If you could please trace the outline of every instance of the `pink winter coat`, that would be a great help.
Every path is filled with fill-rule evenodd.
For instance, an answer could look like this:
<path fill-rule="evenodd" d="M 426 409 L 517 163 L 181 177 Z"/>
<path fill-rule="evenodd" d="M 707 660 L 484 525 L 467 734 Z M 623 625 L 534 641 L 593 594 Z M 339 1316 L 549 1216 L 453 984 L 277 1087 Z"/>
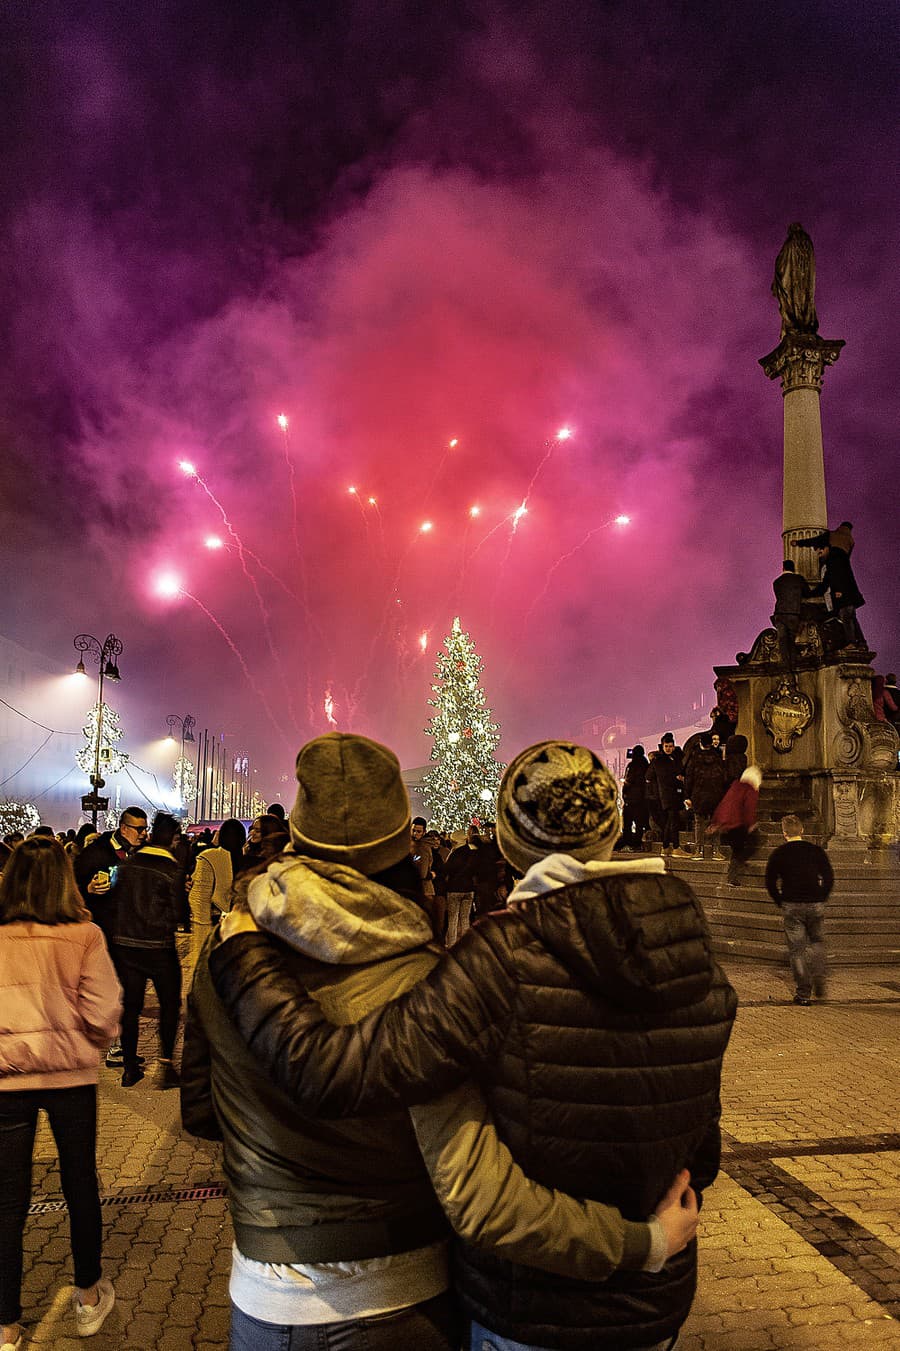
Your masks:
<path fill-rule="evenodd" d="M 121 992 L 102 932 L 92 922 L 46 925 L 26 920 L 0 926 L 0 1091 L 74 1087 L 98 1082 L 99 1053 L 107 1047 L 119 1029 Z"/>

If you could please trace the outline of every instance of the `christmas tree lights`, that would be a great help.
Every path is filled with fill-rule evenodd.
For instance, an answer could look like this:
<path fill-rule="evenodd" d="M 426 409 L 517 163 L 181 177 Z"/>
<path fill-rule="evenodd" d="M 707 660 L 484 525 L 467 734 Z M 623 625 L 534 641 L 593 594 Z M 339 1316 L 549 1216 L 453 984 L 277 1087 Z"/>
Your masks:
<path fill-rule="evenodd" d="M 433 739 L 431 757 L 436 763 L 426 776 L 423 784 L 432 822 L 444 830 L 464 828 L 474 819 L 493 819 L 497 792 L 504 767 L 495 757 L 501 730 L 493 721 L 480 684 L 482 662 L 469 635 L 463 631 L 457 616 L 436 663 L 430 706 L 436 709 L 426 730 Z"/>
<path fill-rule="evenodd" d="M 173 787 L 179 798 L 182 809 L 188 810 L 194 799 L 196 794 L 196 772 L 192 761 L 186 756 L 181 756 L 176 760 L 173 770 Z"/>
<path fill-rule="evenodd" d="M 105 700 L 102 705 L 95 703 L 89 712 L 82 730 L 86 744 L 77 751 L 75 757 L 78 767 L 88 774 L 93 774 L 97 749 L 98 722 L 100 722 L 100 736 L 99 767 L 101 775 L 105 772 L 115 773 L 122 769 L 129 759 L 128 754 L 115 748 L 124 735 L 118 715 Z M 102 706 L 102 721 L 100 711 Z"/>
<path fill-rule="evenodd" d="M 22 803 L 12 800 L 6 800 L 0 804 L 0 837 L 17 832 L 25 836 L 41 824 L 40 813 L 34 804 L 28 803 Z"/>

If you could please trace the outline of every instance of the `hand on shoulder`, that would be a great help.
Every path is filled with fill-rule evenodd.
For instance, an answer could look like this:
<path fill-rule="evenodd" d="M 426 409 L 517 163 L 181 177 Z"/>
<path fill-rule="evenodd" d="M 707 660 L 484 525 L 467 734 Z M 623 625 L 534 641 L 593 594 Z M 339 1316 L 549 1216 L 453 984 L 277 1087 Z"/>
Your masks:
<path fill-rule="evenodd" d="M 223 916 L 219 926 L 220 940 L 224 941 L 231 937 L 243 932 L 258 932 L 258 927 L 252 915 L 246 911 L 231 910 Z"/>

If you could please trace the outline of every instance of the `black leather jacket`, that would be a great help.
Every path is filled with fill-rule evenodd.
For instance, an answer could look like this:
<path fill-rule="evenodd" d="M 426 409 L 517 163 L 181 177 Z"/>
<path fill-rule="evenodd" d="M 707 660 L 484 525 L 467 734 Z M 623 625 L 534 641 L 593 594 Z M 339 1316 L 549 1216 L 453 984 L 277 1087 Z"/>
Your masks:
<path fill-rule="evenodd" d="M 240 934 L 213 951 L 209 964 L 218 992 L 255 1056 L 304 1110 L 327 1116 L 428 1099 L 472 1076 L 480 1081 L 500 1133 L 525 1172 L 544 1184 L 617 1205 L 628 1218 L 646 1218 L 679 1169 L 688 1167 L 698 1193 L 716 1177 L 719 1160 L 720 1067 L 735 1013 L 735 994 L 711 958 L 703 910 L 685 883 L 669 875 L 621 873 L 557 890 L 480 921 L 431 974 L 400 998 L 352 1028 L 333 1028 L 307 1003 L 265 934 Z M 454 1264 L 457 1289 L 467 1312 L 505 1337 L 567 1351 L 615 1351 L 654 1344 L 677 1331 L 689 1312 L 697 1277 L 694 1243 L 657 1274 L 618 1272 L 602 1285 L 569 1280 L 522 1267 L 459 1244 Z"/>
<path fill-rule="evenodd" d="M 114 905 L 114 916 L 111 927 L 112 942 L 120 947 L 147 949 L 171 949 L 175 947 L 175 932 L 180 921 L 181 907 L 180 889 L 182 876 L 180 866 L 167 851 L 146 847 L 133 854 L 119 866 L 116 883 L 112 890 Z"/>

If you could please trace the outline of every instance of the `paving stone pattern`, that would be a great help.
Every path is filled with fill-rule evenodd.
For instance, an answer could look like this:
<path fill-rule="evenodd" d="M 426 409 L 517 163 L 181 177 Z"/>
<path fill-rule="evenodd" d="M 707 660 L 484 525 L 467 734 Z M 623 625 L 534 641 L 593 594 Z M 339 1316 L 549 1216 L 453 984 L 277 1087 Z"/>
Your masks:
<path fill-rule="evenodd" d="M 728 970 L 742 1001 L 723 1081 L 723 1172 L 704 1200 L 701 1230 L 701 1273 L 694 1309 L 681 1335 L 678 1351 L 900 1351 L 900 1092 L 897 1069 L 900 988 L 891 970 L 847 968 L 832 976 L 828 1002 L 794 1006 L 787 972 L 737 963 Z M 117 1305 L 93 1346 L 143 1351 L 222 1351 L 228 1340 L 228 1274 L 232 1239 L 218 1146 L 183 1135 L 178 1121 L 178 1094 L 153 1087 L 154 1028 L 150 1016 L 142 1020 L 141 1050 L 148 1058 L 146 1080 L 128 1091 L 120 1088 L 118 1072 L 101 1070 L 98 1164 L 104 1195 L 105 1269 L 116 1285 Z M 25 1235 L 24 1314 L 31 1345 L 70 1351 L 82 1345 L 72 1325 L 68 1231 L 52 1138 L 42 1123 L 36 1144 L 32 1214 Z"/>

